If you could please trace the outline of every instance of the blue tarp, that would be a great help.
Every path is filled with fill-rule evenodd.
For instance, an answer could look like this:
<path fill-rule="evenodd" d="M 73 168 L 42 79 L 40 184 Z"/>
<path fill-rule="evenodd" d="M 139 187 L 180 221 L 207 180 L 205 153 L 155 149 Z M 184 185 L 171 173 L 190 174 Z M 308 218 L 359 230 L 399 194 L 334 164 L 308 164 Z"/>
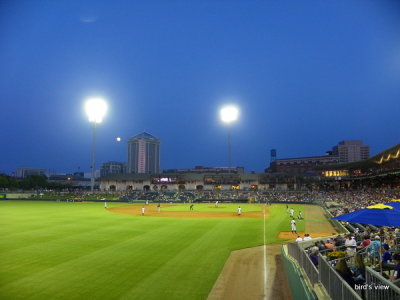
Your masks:
<path fill-rule="evenodd" d="M 394 209 L 370 209 L 366 208 L 350 213 L 335 217 L 333 219 L 347 222 L 365 224 L 370 224 L 380 226 L 400 227 L 400 202 L 390 202 L 385 204 L 394 207 Z"/>
<path fill-rule="evenodd" d="M 389 202 L 384 204 L 387 205 L 394 207 L 394 209 L 399 210 L 400 212 L 400 202 L 396 202 L 398 201 L 394 202 Z"/>

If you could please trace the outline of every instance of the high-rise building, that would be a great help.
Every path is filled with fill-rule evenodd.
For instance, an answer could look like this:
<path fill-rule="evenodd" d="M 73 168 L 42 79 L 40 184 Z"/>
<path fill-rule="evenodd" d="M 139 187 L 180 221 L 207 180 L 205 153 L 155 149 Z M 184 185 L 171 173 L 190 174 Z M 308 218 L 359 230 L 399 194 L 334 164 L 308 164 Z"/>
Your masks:
<path fill-rule="evenodd" d="M 346 162 L 353 162 L 368 159 L 370 154 L 369 146 L 363 144 L 363 142 L 359 140 L 345 140 L 347 141 L 342 141 L 337 144 L 339 145 L 332 147 L 332 155 L 339 157 L 339 163 Z"/>
<path fill-rule="evenodd" d="M 128 140 L 128 156 L 127 173 L 151 173 L 153 174 L 160 173 L 160 140 L 153 136 L 145 132 L 143 132 Z"/>

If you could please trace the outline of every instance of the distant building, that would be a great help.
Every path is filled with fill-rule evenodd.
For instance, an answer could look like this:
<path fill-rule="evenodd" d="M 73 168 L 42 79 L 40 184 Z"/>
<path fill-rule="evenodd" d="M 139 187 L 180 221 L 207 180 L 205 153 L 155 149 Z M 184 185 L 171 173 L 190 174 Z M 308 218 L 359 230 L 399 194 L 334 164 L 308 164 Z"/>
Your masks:
<path fill-rule="evenodd" d="M 120 162 L 111 161 L 111 162 L 104 163 L 101 167 L 100 172 L 100 176 L 103 177 L 112 174 L 121 174 L 125 173 L 125 164 Z"/>
<path fill-rule="evenodd" d="M 370 155 L 370 151 L 369 146 L 363 144 L 363 142 L 359 140 L 349 140 L 345 141 L 338 142 L 338 145 L 332 148 L 332 155 L 339 157 L 339 162 L 342 163 L 353 162 L 368 159 Z"/>
<path fill-rule="evenodd" d="M 74 178 L 84 178 L 84 172 L 74 172 L 73 175 Z"/>
<path fill-rule="evenodd" d="M 275 149 L 271 149 L 270 152 L 270 163 L 274 162 L 277 158 L 277 150 Z"/>
<path fill-rule="evenodd" d="M 369 146 L 364 145 L 362 141 L 356 140 L 348 140 L 346 141 L 342 141 L 332 148 L 332 151 L 327 151 L 325 156 L 318 156 L 294 158 L 276 159 L 275 161 L 271 161 L 269 168 L 264 171 L 272 173 L 288 173 L 301 174 L 319 172 L 319 166 L 330 165 L 341 163 L 346 163 L 369 159 Z"/>
<path fill-rule="evenodd" d="M 270 163 L 270 168 L 266 171 L 274 173 L 292 173 L 297 174 L 310 173 L 314 172 L 316 166 L 326 165 L 338 163 L 340 159 L 336 156 L 330 155 L 323 156 L 318 156 L 306 157 L 294 158 L 278 159 Z"/>
<path fill-rule="evenodd" d="M 155 174 L 160 173 L 160 140 L 153 136 L 145 132 L 144 132 L 132 138 L 128 142 L 128 154 L 127 173 L 151 174 Z"/>
<path fill-rule="evenodd" d="M 46 170 L 41 168 L 17 168 L 16 177 L 22 178 L 26 178 L 27 176 L 34 175 L 46 175 Z"/>
<path fill-rule="evenodd" d="M 48 178 L 48 182 L 52 183 L 67 184 L 72 186 L 73 187 L 89 188 L 90 186 L 90 179 L 88 178 L 84 178 L 84 173 L 80 172 L 76 172 L 72 174 L 54 174 L 49 176 Z M 98 186 L 98 183 L 97 182 L 94 184 Z"/>

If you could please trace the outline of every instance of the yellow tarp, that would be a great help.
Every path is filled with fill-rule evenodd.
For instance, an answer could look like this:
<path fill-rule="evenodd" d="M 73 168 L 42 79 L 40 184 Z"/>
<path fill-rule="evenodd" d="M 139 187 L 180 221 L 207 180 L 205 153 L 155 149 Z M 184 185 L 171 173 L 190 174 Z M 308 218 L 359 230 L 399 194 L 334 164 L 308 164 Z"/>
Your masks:
<path fill-rule="evenodd" d="M 394 209 L 392 208 L 394 207 L 383 204 L 377 204 L 370 206 L 369 206 L 365 208 L 372 209 Z"/>
<path fill-rule="evenodd" d="M 400 199 L 393 199 L 389 202 L 400 202 Z"/>

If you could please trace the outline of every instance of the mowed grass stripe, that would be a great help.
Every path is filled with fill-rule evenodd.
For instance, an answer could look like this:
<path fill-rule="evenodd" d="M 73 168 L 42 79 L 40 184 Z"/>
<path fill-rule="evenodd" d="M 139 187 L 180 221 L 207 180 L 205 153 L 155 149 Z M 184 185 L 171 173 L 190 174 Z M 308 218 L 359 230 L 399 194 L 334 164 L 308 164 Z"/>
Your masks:
<path fill-rule="evenodd" d="M 123 216 L 113 215 L 113 217 L 121 217 L 126 222 L 121 224 L 119 219 L 118 225 L 97 227 L 97 230 L 86 231 L 84 227 L 80 227 L 80 230 L 71 235 L 70 231 L 62 238 L 53 239 L 46 242 L 37 243 L 9 252 L 2 252 L 0 264 L 1 269 L 12 271 L 17 277 L 21 278 L 21 274 L 28 276 L 32 273 L 36 273 L 48 268 L 76 259 L 86 255 L 90 255 L 94 252 L 107 247 L 112 247 L 116 244 L 121 243 L 134 237 L 146 233 L 140 226 L 145 226 L 149 230 L 155 230 L 152 222 L 144 220 L 140 223 L 138 219 L 132 217 L 128 218 Z M 2 278 L 0 281 L 4 283 L 13 279 L 12 273 L 7 276 Z M 159 223 L 163 224 L 166 220 L 159 220 L 164 221 Z M 64 233 L 60 232 L 61 237 Z"/>
<path fill-rule="evenodd" d="M 54 226 L 59 226 L 63 225 L 72 226 L 75 224 L 75 220 L 79 218 L 81 224 L 86 219 L 89 223 L 91 219 L 97 219 L 98 217 L 107 213 L 101 205 L 101 203 L 76 203 L 27 201 L 0 201 L 0 234 L 4 237 L 14 234 L 19 234 L 36 230 L 52 228 Z M 95 207 L 98 209 L 93 209 Z"/>
<path fill-rule="evenodd" d="M 249 233 L 249 229 L 241 220 L 235 221 L 219 221 L 219 222 L 213 226 L 207 228 L 203 235 L 197 235 L 196 240 L 191 242 L 188 247 L 184 247 L 175 253 L 174 257 L 159 269 L 148 277 L 139 282 L 136 282 L 134 286 L 122 299 L 159 299 L 161 294 L 164 299 L 206 299 L 208 294 L 221 271 L 226 260 L 229 256 L 232 250 L 232 241 L 238 248 L 244 248 L 237 236 L 238 234 L 245 233 L 245 238 L 241 240 L 247 245 L 256 246 L 260 244 L 261 236 L 255 237 L 261 233 L 260 222 L 254 222 L 255 227 Z M 197 294 L 196 298 L 192 297 Z M 164 274 L 168 274 L 167 278 Z"/>
<path fill-rule="evenodd" d="M 57 289 L 57 284 L 53 279 L 57 281 L 64 280 L 71 282 L 71 278 L 81 278 L 83 274 L 91 275 L 94 271 L 94 278 L 97 274 L 106 273 L 101 276 L 107 279 L 107 273 L 113 273 L 112 269 L 110 265 L 120 268 L 120 262 L 122 261 L 124 266 L 129 261 L 136 261 L 131 257 L 134 252 L 136 258 L 140 257 L 140 253 L 145 254 L 147 249 L 141 249 L 144 245 L 156 249 L 158 245 L 147 244 L 144 242 L 147 238 L 135 236 L 116 244 L 109 245 L 105 248 L 90 252 L 83 243 L 79 246 L 84 250 L 83 255 L 72 260 L 68 260 L 67 252 L 71 253 L 75 250 L 68 242 L 64 245 L 68 252 L 62 251 L 55 257 L 41 258 L 36 262 L 49 262 L 54 264 L 53 266 L 40 270 L 23 279 L 16 280 L 13 284 L 17 286 L 23 286 L 28 288 L 31 284 L 33 289 L 45 284 Z M 150 228 L 148 232 L 150 236 L 157 235 L 157 230 Z M 98 261 L 100 266 L 107 272 L 98 272 L 96 261 Z M 97 238 L 93 236 L 89 241 L 95 241 Z M 48 250 L 45 253 L 52 253 L 54 249 Z M 164 230 L 171 230 L 167 226 Z M 170 237 L 172 241 L 176 237 Z M 29 265 L 24 267 L 29 269 Z M 52 258 L 58 261 L 54 262 Z M 156 241 L 159 239 L 151 239 Z M 61 246 L 58 250 L 62 250 Z M 124 255 L 128 257 L 120 257 Z M 79 271 L 78 275 L 75 271 Z M 60 264 L 57 263 L 61 260 Z M 96 285 L 100 282 L 97 281 Z"/>
<path fill-rule="evenodd" d="M 173 228 L 167 227 L 165 229 L 169 234 L 163 235 L 168 239 L 160 239 L 159 235 L 164 233 L 154 230 L 148 231 L 147 236 L 135 237 L 124 243 L 93 252 L 84 257 L 63 264 L 32 275 L 30 277 L 15 281 L 12 285 L 5 287 L 15 291 L 20 285 L 29 290 L 40 290 L 31 295 L 24 295 L 24 298 L 42 299 L 50 295 L 54 295 L 59 294 L 60 299 L 79 299 L 81 294 L 76 291 L 91 289 L 91 284 L 99 297 L 115 297 L 125 290 L 161 267 L 162 263 L 170 261 L 172 257 L 176 257 L 179 251 L 173 251 L 174 247 L 178 249 L 183 249 L 189 246 L 194 242 L 193 238 L 188 237 L 187 233 L 191 231 L 194 238 L 198 238 L 199 235 L 191 230 L 191 226 L 186 225 L 181 232 L 174 232 Z M 118 281 L 114 281 L 114 276 L 109 276 L 109 274 L 118 274 Z M 163 252 L 162 246 L 172 251 Z M 192 263 L 189 268 L 186 273 L 191 273 Z M 12 294 L 12 298 L 18 298 L 18 294 Z M 63 286 L 63 282 L 68 282 L 68 286 Z M 149 263 L 148 259 L 149 257 L 153 258 Z M 172 223 L 170 227 L 176 227 Z M 220 258 L 217 252 L 216 257 Z M 165 242 L 170 240 L 170 244 Z M 96 265 L 96 260 L 100 263 Z M 134 256 L 130 255 L 133 251 Z M 121 253 L 116 256 L 115 253 Z M 171 269 L 175 272 L 175 268 Z M 162 245 L 159 243 L 163 241 Z"/>

